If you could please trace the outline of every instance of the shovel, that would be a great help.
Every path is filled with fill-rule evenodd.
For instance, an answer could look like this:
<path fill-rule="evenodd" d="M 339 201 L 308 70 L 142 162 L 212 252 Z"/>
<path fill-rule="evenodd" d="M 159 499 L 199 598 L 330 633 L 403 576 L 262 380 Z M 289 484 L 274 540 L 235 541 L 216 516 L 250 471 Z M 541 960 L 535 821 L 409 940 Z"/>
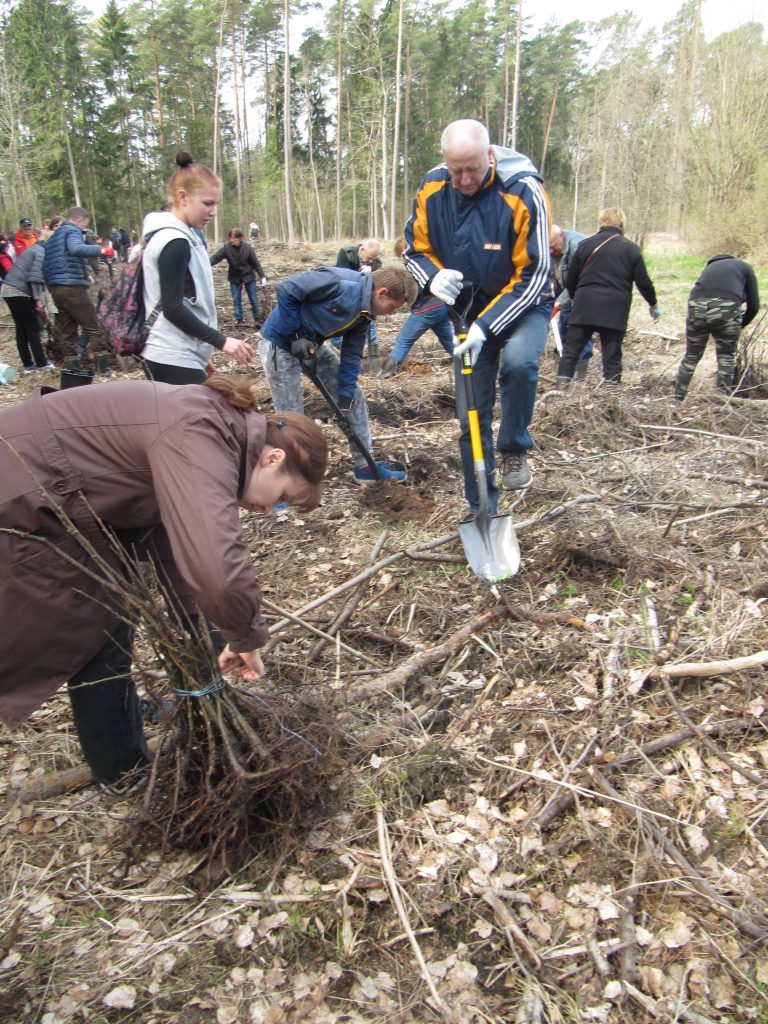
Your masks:
<path fill-rule="evenodd" d="M 333 412 L 340 428 L 347 437 L 358 449 L 365 459 L 372 473 L 375 480 L 381 480 L 381 475 L 372 455 L 362 442 L 353 428 L 349 419 L 340 408 L 323 381 L 318 377 L 316 355 L 306 358 L 298 358 L 302 371 L 306 374 L 323 396 Z"/>
<path fill-rule="evenodd" d="M 511 516 L 507 515 L 490 515 L 488 508 L 488 493 L 487 474 L 472 374 L 471 354 L 467 351 L 462 358 L 462 377 L 465 393 L 475 475 L 479 500 L 479 510 L 473 518 L 460 524 L 459 532 L 469 566 L 477 576 L 493 584 L 517 574 L 520 563 L 520 551 Z M 472 300 L 472 291 L 463 311 L 449 310 L 458 324 L 457 337 L 460 344 L 467 336 L 466 313 Z"/>

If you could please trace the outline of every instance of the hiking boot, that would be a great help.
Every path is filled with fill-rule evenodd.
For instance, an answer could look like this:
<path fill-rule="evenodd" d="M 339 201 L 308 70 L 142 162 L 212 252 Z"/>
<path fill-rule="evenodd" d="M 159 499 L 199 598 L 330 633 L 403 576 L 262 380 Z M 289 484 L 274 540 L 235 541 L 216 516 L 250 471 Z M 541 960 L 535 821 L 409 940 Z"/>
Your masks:
<path fill-rule="evenodd" d="M 379 480 L 374 476 L 373 472 L 369 466 L 359 467 L 355 467 L 354 472 L 354 478 L 356 483 L 366 485 L 389 481 L 400 483 L 405 482 L 407 474 L 404 471 L 394 470 L 390 468 L 386 462 L 375 462 L 376 468 L 379 474 Z"/>
<path fill-rule="evenodd" d="M 528 464 L 527 455 L 524 451 L 500 452 L 499 469 L 501 477 L 502 488 L 506 490 L 521 490 L 526 488 L 531 484 L 532 476 Z"/>
<path fill-rule="evenodd" d="M 401 370 L 403 366 L 403 362 L 398 362 L 389 357 L 388 357 L 378 376 L 381 378 L 386 378 L 395 374 Z"/>

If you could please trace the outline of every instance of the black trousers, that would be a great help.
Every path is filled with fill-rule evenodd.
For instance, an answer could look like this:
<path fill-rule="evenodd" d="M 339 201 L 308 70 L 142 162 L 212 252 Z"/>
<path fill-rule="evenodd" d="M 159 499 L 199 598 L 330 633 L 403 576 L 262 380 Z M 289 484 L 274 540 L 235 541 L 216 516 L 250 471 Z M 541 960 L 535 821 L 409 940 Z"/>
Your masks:
<path fill-rule="evenodd" d="M 5 297 L 15 325 L 17 352 L 24 368 L 29 369 L 34 366 L 44 367 L 48 362 L 41 340 L 40 327 L 34 300 L 29 298 L 19 296 Z"/>
<path fill-rule="evenodd" d="M 71 678 L 68 684 L 69 696 L 78 737 L 84 756 L 97 782 L 114 783 L 121 775 L 151 762 L 143 730 L 138 694 L 130 672 L 132 658 L 133 628 L 122 622 L 99 652 Z"/>
<path fill-rule="evenodd" d="M 595 332 L 600 336 L 603 374 L 605 380 L 620 383 L 622 368 L 622 343 L 626 331 L 591 325 L 574 325 L 569 323 L 566 337 L 563 347 L 563 354 L 560 360 L 557 373 L 559 377 L 573 378 L 576 364 L 585 345 Z"/>
<path fill-rule="evenodd" d="M 208 379 L 205 370 L 160 363 L 144 359 L 144 363 L 146 376 L 151 380 L 159 382 L 177 385 L 202 384 Z"/>

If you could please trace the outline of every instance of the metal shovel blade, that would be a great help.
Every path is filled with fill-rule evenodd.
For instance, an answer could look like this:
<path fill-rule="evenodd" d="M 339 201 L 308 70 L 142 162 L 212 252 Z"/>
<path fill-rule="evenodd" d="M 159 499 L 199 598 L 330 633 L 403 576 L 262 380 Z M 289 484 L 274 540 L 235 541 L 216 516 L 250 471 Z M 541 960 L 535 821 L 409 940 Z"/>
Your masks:
<path fill-rule="evenodd" d="M 511 516 L 507 515 L 489 515 L 486 509 L 482 509 L 474 518 L 459 525 L 460 536 L 468 563 L 473 572 L 481 578 L 493 583 L 502 581 L 516 574 L 520 565 L 520 551 Z"/>

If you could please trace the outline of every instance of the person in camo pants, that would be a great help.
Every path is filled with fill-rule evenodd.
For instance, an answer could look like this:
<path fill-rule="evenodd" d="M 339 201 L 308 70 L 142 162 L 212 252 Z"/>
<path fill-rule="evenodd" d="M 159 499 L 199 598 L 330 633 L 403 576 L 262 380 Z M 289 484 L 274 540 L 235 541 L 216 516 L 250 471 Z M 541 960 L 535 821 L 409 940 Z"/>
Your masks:
<path fill-rule="evenodd" d="M 741 329 L 747 326 L 755 317 L 759 308 L 758 288 L 754 269 L 749 263 L 726 254 L 720 254 L 710 258 L 689 296 L 686 330 L 686 352 L 678 370 L 674 396 L 679 402 L 684 399 L 696 368 L 703 355 L 710 335 L 714 338 L 717 362 L 717 389 L 730 394 L 734 383 L 735 357 Z"/>

